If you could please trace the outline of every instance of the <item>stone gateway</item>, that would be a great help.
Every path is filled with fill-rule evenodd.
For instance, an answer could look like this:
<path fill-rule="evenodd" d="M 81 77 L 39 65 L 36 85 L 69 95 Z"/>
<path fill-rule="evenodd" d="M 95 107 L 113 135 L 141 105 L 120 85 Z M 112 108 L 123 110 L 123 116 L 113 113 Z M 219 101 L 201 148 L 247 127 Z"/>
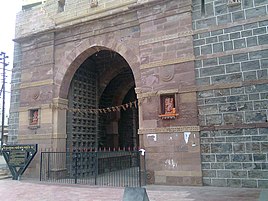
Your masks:
<path fill-rule="evenodd" d="M 200 185 L 268 188 L 268 119 L 268 29 L 267 0 L 94 0 L 39 0 L 24 5 L 21 12 L 17 14 L 14 62 L 12 81 L 11 102 L 9 125 L 9 144 L 38 144 L 38 153 L 25 174 L 31 177 L 38 177 L 39 171 L 41 150 L 60 151 L 67 151 L 106 148 L 138 147 L 146 150 L 147 179 L 149 183 L 171 185 Z"/>

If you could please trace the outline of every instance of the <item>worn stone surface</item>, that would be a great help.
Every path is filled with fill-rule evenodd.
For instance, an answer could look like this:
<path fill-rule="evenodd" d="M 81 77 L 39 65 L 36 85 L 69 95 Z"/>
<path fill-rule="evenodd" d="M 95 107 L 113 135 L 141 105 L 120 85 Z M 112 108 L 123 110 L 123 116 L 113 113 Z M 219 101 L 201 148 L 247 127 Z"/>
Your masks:
<path fill-rule="evenodd" d="M 264 178 L 261 181 L 260 177 L 265 177 L 265 165 L 260 165 L 267 163 L 266 152 L 265 154 L 267 139 L 267 131 L 261 132 L 263 127 L 267 127 L 267 66 L 268 51 L 266 46 L 267 42 L 267 12 L 266 8 L 268 1 L 248 1 L 246 0 L 234 6 L 229 6 L 226 1 L 221 1 L 205 2 L 206 6 L 213 7 L 215 12 L 205 11 L 205 16 L 200 19 L 200 2 L 193 0 L 193 28 L 198 32 L 194 36 L 194 48 L 202 51 L 195 51 L 195 55 L 198 59 L 195 63 L 197 85 L 202 85 L 209 89 L 204 91 L 200 90 L 197 95 L 200 124 L 204 129 L 200 132 L 201 143 L 203 178 L 204 185 L 210 185 L 240 187 L 264 187 L 267 180 Z M 226 90 L 220 92 L 218 88 Z M 232 86 L 231 83 L 238 83 Z M 214 25 L 222 25 L 218 27 Z M 259 48 L 262 44 L 263 48 Z"/>

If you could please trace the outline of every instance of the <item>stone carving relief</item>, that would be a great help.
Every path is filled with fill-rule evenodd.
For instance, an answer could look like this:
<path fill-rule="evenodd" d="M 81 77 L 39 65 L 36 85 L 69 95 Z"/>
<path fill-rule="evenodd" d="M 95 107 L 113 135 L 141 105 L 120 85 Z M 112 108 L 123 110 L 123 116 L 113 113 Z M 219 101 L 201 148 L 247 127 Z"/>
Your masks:
<path fill-rule="evenodd" d="M 165 82 L 167 82 L 171 81 L 174 77 L 174 66 L 167 66 L 165 67 L 160 67 L 159 72 L 160 70 L 159 75 L 161 80 Z"/>
<path fill-rule="evenodd" d="M 153 74 L 152 75 L 144 76 L 142 77 L 142 81 L 145 86 L 150 88 L 154 88 L 153 87 L 154 84 L 158 84 L 159 83 L 159 79 L 157 75 Z"/>

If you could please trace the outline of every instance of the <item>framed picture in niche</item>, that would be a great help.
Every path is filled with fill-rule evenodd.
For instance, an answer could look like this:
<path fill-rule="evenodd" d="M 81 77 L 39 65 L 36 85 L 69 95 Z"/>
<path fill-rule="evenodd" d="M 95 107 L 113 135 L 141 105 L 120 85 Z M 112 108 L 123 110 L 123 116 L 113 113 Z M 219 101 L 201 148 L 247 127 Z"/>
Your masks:
<path fill-rule="evenodd" d="M 39 127 L 40 123 L 40 109 L 36 108 L 37 109 L 30 109 L 29 112 L 29 126 L 32 127 Z"/>
<path fill-rule="evenodd" d="M 176 98 L 175 94 L 167 94 L 165 95 L 161 95 L 160 98 L 161 110 L 161 114 L 158 116 L 161 117 L 163 119 L 175 119 L 178 115 L 176 109 Z"/>

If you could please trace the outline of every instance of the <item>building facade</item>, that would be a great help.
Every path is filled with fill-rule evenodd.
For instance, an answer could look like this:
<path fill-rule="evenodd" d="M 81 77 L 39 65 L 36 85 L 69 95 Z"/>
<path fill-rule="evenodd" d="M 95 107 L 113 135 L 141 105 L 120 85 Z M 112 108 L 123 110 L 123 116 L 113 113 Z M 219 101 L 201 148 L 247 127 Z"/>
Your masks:
<path fill-rule="evenodd" d="M 205 1 L 193 0 L 67 0 L 48 0 L 40 4 L 26 7 L 17 17 L 14 61 L 9 129 L 9 143 L 39 143 L 39 149 L 60 151 L 106 147 L 139 147 L 146 149 L 147 178 L 150 183 L 174 185 L 200 185 L 246 187 L 268 187 L 268 131 L 267 126 L 268 104 L 268 36 L 267 32 L 268 18 L 268 0 L 209 0 Z M 39 160 L 37 156 L 28 171 L 33 176 L 38 176 Z"/>

